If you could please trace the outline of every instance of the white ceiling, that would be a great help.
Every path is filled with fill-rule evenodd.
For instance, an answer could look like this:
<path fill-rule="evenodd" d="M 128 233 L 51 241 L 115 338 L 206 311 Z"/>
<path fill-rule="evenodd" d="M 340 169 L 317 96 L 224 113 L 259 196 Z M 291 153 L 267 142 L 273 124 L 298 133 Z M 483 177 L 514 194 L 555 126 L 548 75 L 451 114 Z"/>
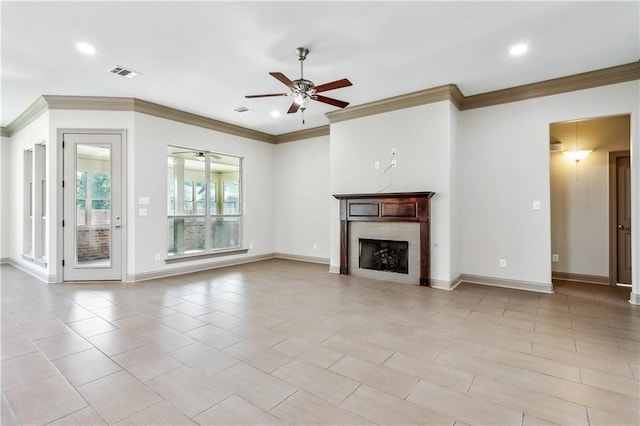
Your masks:
<path fill-rule="evenodd" d="M 281 2 L 210 1 L 188 2 L 1 2 L 2 46 L 1 126 L 7 126 L 41 95 L 117 96 L 138 98 L 267 133 L 280 134 L 329 124 L 325 114 L 338 108 L 312 101 L 305 113 L 306 123 L 303 127 L 300 114 L 286 114 L 292 98 L 245 99 L 243 95 L 284 92 L 287 88 L 267 73 L 279 70 L 291 79 L 299 78 L 299 65 L 294 49 L 302 45 L 311 49 L 305 64 L 305 77 L 319 84 L 347 77 L 354 86 L 322 93 L 357 105 L 450 83 L 457 84 L 465 96 L 632 62 L 640 60 L 640 1 L 616 2 L 480 2 Z M 116 64 L 143 73 L 133 80 L 108 72 Z M 510 57 L 508 48 L 519 41 L 529 44 L 529 52 L 522 57 Z M 88 57 L 76 51 L 75 42 L 90 42 L 98 53 Z M 254 111 L 239 113 L 233 110 L 242 105 Z M 283 113 L 278 119 L 270 116 L 273 109 Z"/>

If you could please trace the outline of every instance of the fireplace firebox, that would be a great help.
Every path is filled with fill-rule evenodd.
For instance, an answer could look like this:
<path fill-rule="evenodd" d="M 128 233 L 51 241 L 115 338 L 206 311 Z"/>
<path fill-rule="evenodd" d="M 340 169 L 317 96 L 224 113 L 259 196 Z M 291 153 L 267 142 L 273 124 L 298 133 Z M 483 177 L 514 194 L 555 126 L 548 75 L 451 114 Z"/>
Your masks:
<path fill-rule="evenodd" d="M 359 245 L 360 249 L 359 256 L 359 267 L 363 269 L 369 269 L 379 271 L 408 274 L 408 247 L 409 245 L 407 241 L 380 240 L 374 239 L 359 239 Z"/>

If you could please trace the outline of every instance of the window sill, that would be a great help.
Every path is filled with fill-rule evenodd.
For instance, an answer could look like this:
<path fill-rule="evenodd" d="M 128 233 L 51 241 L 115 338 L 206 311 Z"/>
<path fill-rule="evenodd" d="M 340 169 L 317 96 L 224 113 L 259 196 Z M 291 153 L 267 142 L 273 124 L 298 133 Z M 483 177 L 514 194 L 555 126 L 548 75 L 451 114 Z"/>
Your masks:
<path fill-rule="evenodd" d="M 236 249 L 218 250 L 220 251 L 193 254 L 177 255 L 165 258 L 164 260 L 167 264 L 197 260 L 206 258 L 210 258 L 226 256 L 240 254 L 245 254 L 250 250 L 247 248 L 234 248 Z"/>
<path fill-rule="evenodd" d="M 21 254 L 22 259 L 35 264 L 41 267 L 42 267 L 46 268 L 48 264 L 47 260 L 43 257 L 37 258 L 35 258 L 28 254 Z"/>

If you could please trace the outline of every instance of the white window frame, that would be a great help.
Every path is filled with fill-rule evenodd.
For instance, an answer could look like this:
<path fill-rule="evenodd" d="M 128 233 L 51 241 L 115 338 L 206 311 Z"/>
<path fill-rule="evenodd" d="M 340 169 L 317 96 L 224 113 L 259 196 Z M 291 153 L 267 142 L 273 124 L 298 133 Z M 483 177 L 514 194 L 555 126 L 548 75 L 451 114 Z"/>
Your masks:
<path fill-rule="evenodd" d="M 184 210 L 184 197 L 178 194 L 179 186 L 184 193 L 184 185 L 185 179 L 183 174 L 181 185 L 174 181 L 174 213 L 170 211 L 171 202 L 169 188 L 167 188 L 167 225 L 171 219 L 204 219 L 204 249 L 185 253 L 170 253 L 167 246 L 165 262 L 187 260 L 199 257 L 207 257 L 242 253 L 246 253 L 249 249 L 243 248 L 243 224 L 244 220 L 243 203 L 243 157 L 198 149 L 171 145 L 169 148 L 177 148 L 190 151 L 204 153 L 205 205 L 204 214 L 179 214 L 179 210 Z M 224 214 L 224 208 L 220 209 L 221 214 L 212 214 L 210 206 L 212 186 L 216 188 L 215 203 L 224 203 L 222 191 L 223 186 L 221 182 L 215 182 L 211 181 L 210 158 L 219 155 L 238 158 L 238 212 L 233 214 Z M 237 247 L 217 248 L 212 247 L 211 229 L 213 221 L 218 218 L 237 218 L 239 226 L 239 240 Z M 193 202 L 193 211 L 197 213 L 197 206 L 195 190 L 198 180 L 192 180 Z M 168 155 L 169 159 L 176 158 Z"/>

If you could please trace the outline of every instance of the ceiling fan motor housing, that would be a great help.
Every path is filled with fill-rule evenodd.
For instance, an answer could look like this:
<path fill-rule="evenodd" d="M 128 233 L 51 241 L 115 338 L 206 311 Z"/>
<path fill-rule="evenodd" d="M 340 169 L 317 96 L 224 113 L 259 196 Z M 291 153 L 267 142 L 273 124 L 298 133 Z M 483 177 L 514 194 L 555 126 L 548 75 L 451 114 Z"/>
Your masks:
<path fill-rule="evenodd" d="M 304 61 L 309 53 L 309 49 L 304 47 L 298 47 L 296 50 L 296 51 L 298 58 L 300 61 Z"/>
<path fill-rule="evenodd" d="M 310 96 L 315 94 L 314 84 L 312 81 L 304 79 L 293 80 L 294 86 L 292 90 L 295 94 L 304 93 Z"/>

